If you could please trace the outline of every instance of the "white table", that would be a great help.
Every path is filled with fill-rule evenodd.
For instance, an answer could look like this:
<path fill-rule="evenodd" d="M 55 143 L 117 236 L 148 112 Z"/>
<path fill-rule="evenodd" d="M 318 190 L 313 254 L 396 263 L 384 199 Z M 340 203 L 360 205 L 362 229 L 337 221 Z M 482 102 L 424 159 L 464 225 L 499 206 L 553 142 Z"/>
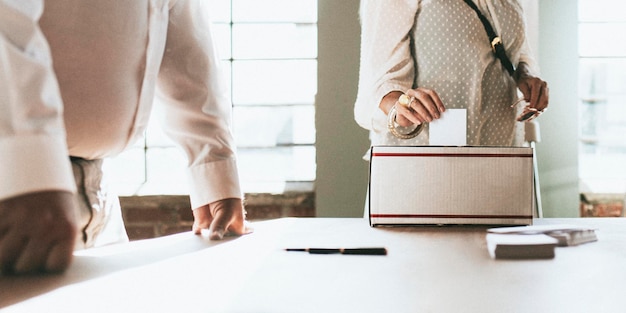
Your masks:
<path fill-rule="evenodd" d="M 484 226 L 371 228 L 366 220 L 354 218 L 287 218 L 255 223 L 253 234 L 218 242 L 186 233 L 77 253 L 73 265 L 62 275 L 22 277 L 0 277 L 0 311 L 15 312 L 626 312 L 626 235 L 626 218 L 546 219 L 536 220 L 536 224 L 561 223 L 593 226 L 598 228 L 599 241 L 574 247 L 558 247 L 555 258 L 550 260 L 493 260 L 487 253 Z M 387 256 L 320 255 L 283 251 L 288 247 L 355 247 L 359 246 L 385 246 L 389 252 Z"/>

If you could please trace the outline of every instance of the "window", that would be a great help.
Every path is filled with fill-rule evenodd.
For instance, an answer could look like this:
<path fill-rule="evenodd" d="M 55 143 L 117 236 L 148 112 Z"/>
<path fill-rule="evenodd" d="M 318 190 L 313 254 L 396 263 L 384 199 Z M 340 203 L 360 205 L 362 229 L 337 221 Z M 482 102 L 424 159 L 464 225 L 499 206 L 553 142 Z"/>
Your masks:
<path fill-rule="evenodd" d="M 279 193 L 291 188 L 312 188 L 316 173 L 315 158 L 315 95 L 317 91 L 317 0 L 212 0 L 204 2 L 207 13 L 213 21 L 213 32 L 225 72 L 233 104 L 233 131 L 237 145 L 239 171 L 244 192 L 264 192 Z M 121 186 L 117 191 L 120 195 L 145 194 L 183 194 L 187 192 L 184 168 L 186 163 L 184 154 L 161 132 L 158 119 L 153 116 L 147 129 L 145 139 L 115 158 L 107 162 L 115 186 Z M 152 115 L 161 113 L 155 110 Z"/>
<path fill-rule="evenodd" d="M 622 13 L 626 8 L 626 3 L 621 0 L 579 0 L 579 75 L 580 113 L 579 148 L 579 176 L 584 186 L 592 191 L 604 193 L 620 192 L 626 189 L 626 129 L 626 44 L 617 34 L 626 34 L 626 16 Z"/>

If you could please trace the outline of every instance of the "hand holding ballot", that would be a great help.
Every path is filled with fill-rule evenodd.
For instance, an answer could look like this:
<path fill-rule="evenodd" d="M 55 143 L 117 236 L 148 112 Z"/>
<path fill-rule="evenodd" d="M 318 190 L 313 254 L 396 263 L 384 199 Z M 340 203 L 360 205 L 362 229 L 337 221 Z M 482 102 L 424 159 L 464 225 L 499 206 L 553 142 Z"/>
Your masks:
<path fill-rule="evenodd" d="M 420 124 L 431 122 L 442 117 L 440 116 L 446 109 L 438 94 L 434 90 L 425 88 L 408 89 L 404 94 L 396 92 L 391 93 L 386 96 L 381 105 L 387 106 L 387 111 L 391 110 L 391 106 L 395 105 L 397 111 L 396 122 L 401 126 L 422 125 Z M 408 98 L 408 101 L 399 102 L 402 96 Z"/>

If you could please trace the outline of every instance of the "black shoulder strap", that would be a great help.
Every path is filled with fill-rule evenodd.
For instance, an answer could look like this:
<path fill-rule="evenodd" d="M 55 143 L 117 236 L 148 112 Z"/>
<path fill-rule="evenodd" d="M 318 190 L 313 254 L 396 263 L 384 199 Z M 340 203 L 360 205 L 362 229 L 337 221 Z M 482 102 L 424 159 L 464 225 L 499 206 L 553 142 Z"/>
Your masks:
<path fill-rule="evenodd" d="M 501 39 L 495 32 L 491 25 L 487 19 L 472 0 L 464 0 L 466 4 L 470 6 L 476 13 L 481 21 L 484 27 L 491 42 L 492 49 L 497 58 L 500 60 L 504 68 L 508 71 L 511 76 L 514 76 L 515 69 L 505 52 Z"/>

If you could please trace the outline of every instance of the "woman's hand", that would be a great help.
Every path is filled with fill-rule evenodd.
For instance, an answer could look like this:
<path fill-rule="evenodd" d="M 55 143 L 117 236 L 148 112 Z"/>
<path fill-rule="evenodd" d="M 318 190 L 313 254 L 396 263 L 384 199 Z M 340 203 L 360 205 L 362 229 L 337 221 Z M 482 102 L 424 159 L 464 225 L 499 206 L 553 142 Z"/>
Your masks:
<path fill-rule="evenodd" d="M 405 94 L 408 98 L 408 105 L 403 105 L 397 101 L 404 93 L 397 91 L 391 92 L 384 97 L 379 106 L 387 115 L 392 107 L 396 105 L 397 114 L 396 119 L 396 123 L 401 126 L 407 127 L 413 125 L 418 125 L 435 120 L 440 118 L 442 113 L 445 112 L 445 107 L 442 102 L 437 93 L 433 90 L 425 88 L 408 89 Z"/>
<path fill-rule="evenodd" d="M 538 113 L 541 113 L 547 109 L 549 102 L 549 90 L 546 82 L 541 79 L 530 74 L 527 64 L 523 62 L 519 62 L 515 75 L 518 88 L 522 93 L 525 101 L 528 102 L 528 109 L 532 109 L 537 110 Z"/>

